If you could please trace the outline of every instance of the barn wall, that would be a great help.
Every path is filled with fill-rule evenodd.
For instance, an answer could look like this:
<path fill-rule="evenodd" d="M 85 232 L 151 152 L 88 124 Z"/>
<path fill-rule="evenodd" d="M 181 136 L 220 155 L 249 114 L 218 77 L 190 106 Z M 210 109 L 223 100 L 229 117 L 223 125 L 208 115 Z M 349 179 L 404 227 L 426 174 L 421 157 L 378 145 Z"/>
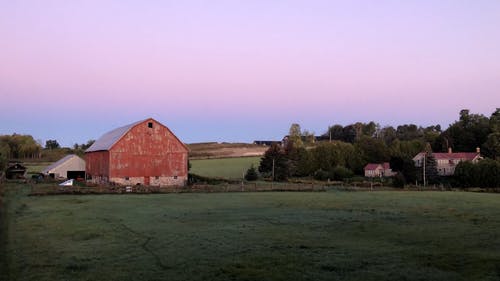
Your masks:
<path fill-rule="evenodd" d="M 154 186 L 184 186 L 187 181 L 187 176 L 182 177 L 149 177 L 149 185 Z M 123 177 L 112 177 L 108 181 L 121 185 L 130 185 L 130 186 L 139 184 L 141 185 L 145 185 L 147 180 L 145 177 L 128 177 L 128 179 Z"/>
<path fill-rule="evenodd" d="M 86 168 L 85 168 L 87 176 L 91 182 L 97 183 L 101 183 L 106 182 L 109 178 L 109 151 L 96 151 L 94 152 L 90 152 L 85 154 L 85 158 Z"/>
<path fill-rule="evenodd" d="M 148 120 L 135 126 L 112 147 L 110 153 L 110 170 L 109 174 L 112 181 L 122 184 L 126 177 L 130 179 L 135 178 L 142 178 L 141 184 L 148 184 L 144 177 L 148 177 L 150 185 L 183 185 L 187 177 L 187 168 L 188 152 L 184 145 L 164 126 L 153 120 Z M 154 123 L 152 128 L 148 128 L 148 122 Z M 156 177 L 162 180 L 155 181 Z"/>

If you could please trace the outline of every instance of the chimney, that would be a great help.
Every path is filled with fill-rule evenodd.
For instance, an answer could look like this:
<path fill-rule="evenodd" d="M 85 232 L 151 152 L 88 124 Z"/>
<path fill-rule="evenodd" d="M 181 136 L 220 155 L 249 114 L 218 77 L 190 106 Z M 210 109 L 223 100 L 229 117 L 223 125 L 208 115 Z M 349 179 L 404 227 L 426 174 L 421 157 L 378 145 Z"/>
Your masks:
<path fill-rule="evenodd" d="M 448 153 L 451 154 L 452 152 L 452 148 L 450 147 L 448 147 Z"/>
<path fill-rule="evenodd" d="M 476 147 L 476 153 L 480 153 L 480 147 Z"/>

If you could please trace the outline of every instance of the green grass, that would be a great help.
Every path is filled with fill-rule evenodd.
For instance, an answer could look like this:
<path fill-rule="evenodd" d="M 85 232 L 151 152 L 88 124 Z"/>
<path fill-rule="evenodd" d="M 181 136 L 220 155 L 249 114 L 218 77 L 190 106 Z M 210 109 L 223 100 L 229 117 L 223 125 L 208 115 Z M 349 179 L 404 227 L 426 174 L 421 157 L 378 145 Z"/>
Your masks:
<path fill-rule="evenodd" d="M 189 160 L 192 166 L 190 172 L 196 174 L 209 177 L 218 177 L 230 179 L 241 179 L 246 171 L 253 164 L 257 168 L 260 162 L 261 157 L 241 157 L 239 158 L 227 158 L 211 159 L 193 160 Z"/>
<path fill-rule="evenodd" d="M 9 266 L 5 276 L 12 280 L 300 280 L 500 280 L 500 195 L 454 192 L 316 192 L 312 193 L 288 192 L 131 195 L 108 195 L 27 197 L 28 188 L 9 184 L 7 193 L 8 239 L 6 255 Z"/>
<path fill-rule="evenodd" d="M 35 163 L 24 163 L 23 165 L 27 168 L 27 172 L 28 174 L 39 173 L 44 169 L 51 164 L 53 163 L 51 162 L 42 162 L 38 163 L 34 162 Z"/>

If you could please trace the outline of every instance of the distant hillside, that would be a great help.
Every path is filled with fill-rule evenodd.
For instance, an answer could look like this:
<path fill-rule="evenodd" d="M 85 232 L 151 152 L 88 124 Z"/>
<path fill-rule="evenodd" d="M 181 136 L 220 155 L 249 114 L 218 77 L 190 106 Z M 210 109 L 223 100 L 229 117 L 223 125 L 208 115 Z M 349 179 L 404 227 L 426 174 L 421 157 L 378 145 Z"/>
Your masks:
<path fill-rule="evenodd" d="M 238 157 L 259 156 L 263 155 L 267 148 L 266 146 L 244 143 L 225 143 L 210 142 L 206 143 L 197 143 L 187 144 L 190 150 L 189 155 L 191 159 L 218 158 Z"/>

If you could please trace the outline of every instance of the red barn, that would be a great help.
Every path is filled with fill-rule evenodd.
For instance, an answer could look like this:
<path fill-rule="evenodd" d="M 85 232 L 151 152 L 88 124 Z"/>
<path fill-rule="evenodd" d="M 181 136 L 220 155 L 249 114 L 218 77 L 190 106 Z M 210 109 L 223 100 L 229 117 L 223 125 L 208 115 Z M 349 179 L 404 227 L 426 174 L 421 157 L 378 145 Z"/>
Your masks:
<path fill-rule="evenodd" d="M 188 148 L 164 125 L 153 119 L 149 118 L 138 122 L 115 129 L 103 135 L 91 146 L 85 151 L 87 180 L 96 183 L 114 183 L 122 185 L 137 185 L 135 184 L 159 186 L 186 185 L 188 174 Z"/>

